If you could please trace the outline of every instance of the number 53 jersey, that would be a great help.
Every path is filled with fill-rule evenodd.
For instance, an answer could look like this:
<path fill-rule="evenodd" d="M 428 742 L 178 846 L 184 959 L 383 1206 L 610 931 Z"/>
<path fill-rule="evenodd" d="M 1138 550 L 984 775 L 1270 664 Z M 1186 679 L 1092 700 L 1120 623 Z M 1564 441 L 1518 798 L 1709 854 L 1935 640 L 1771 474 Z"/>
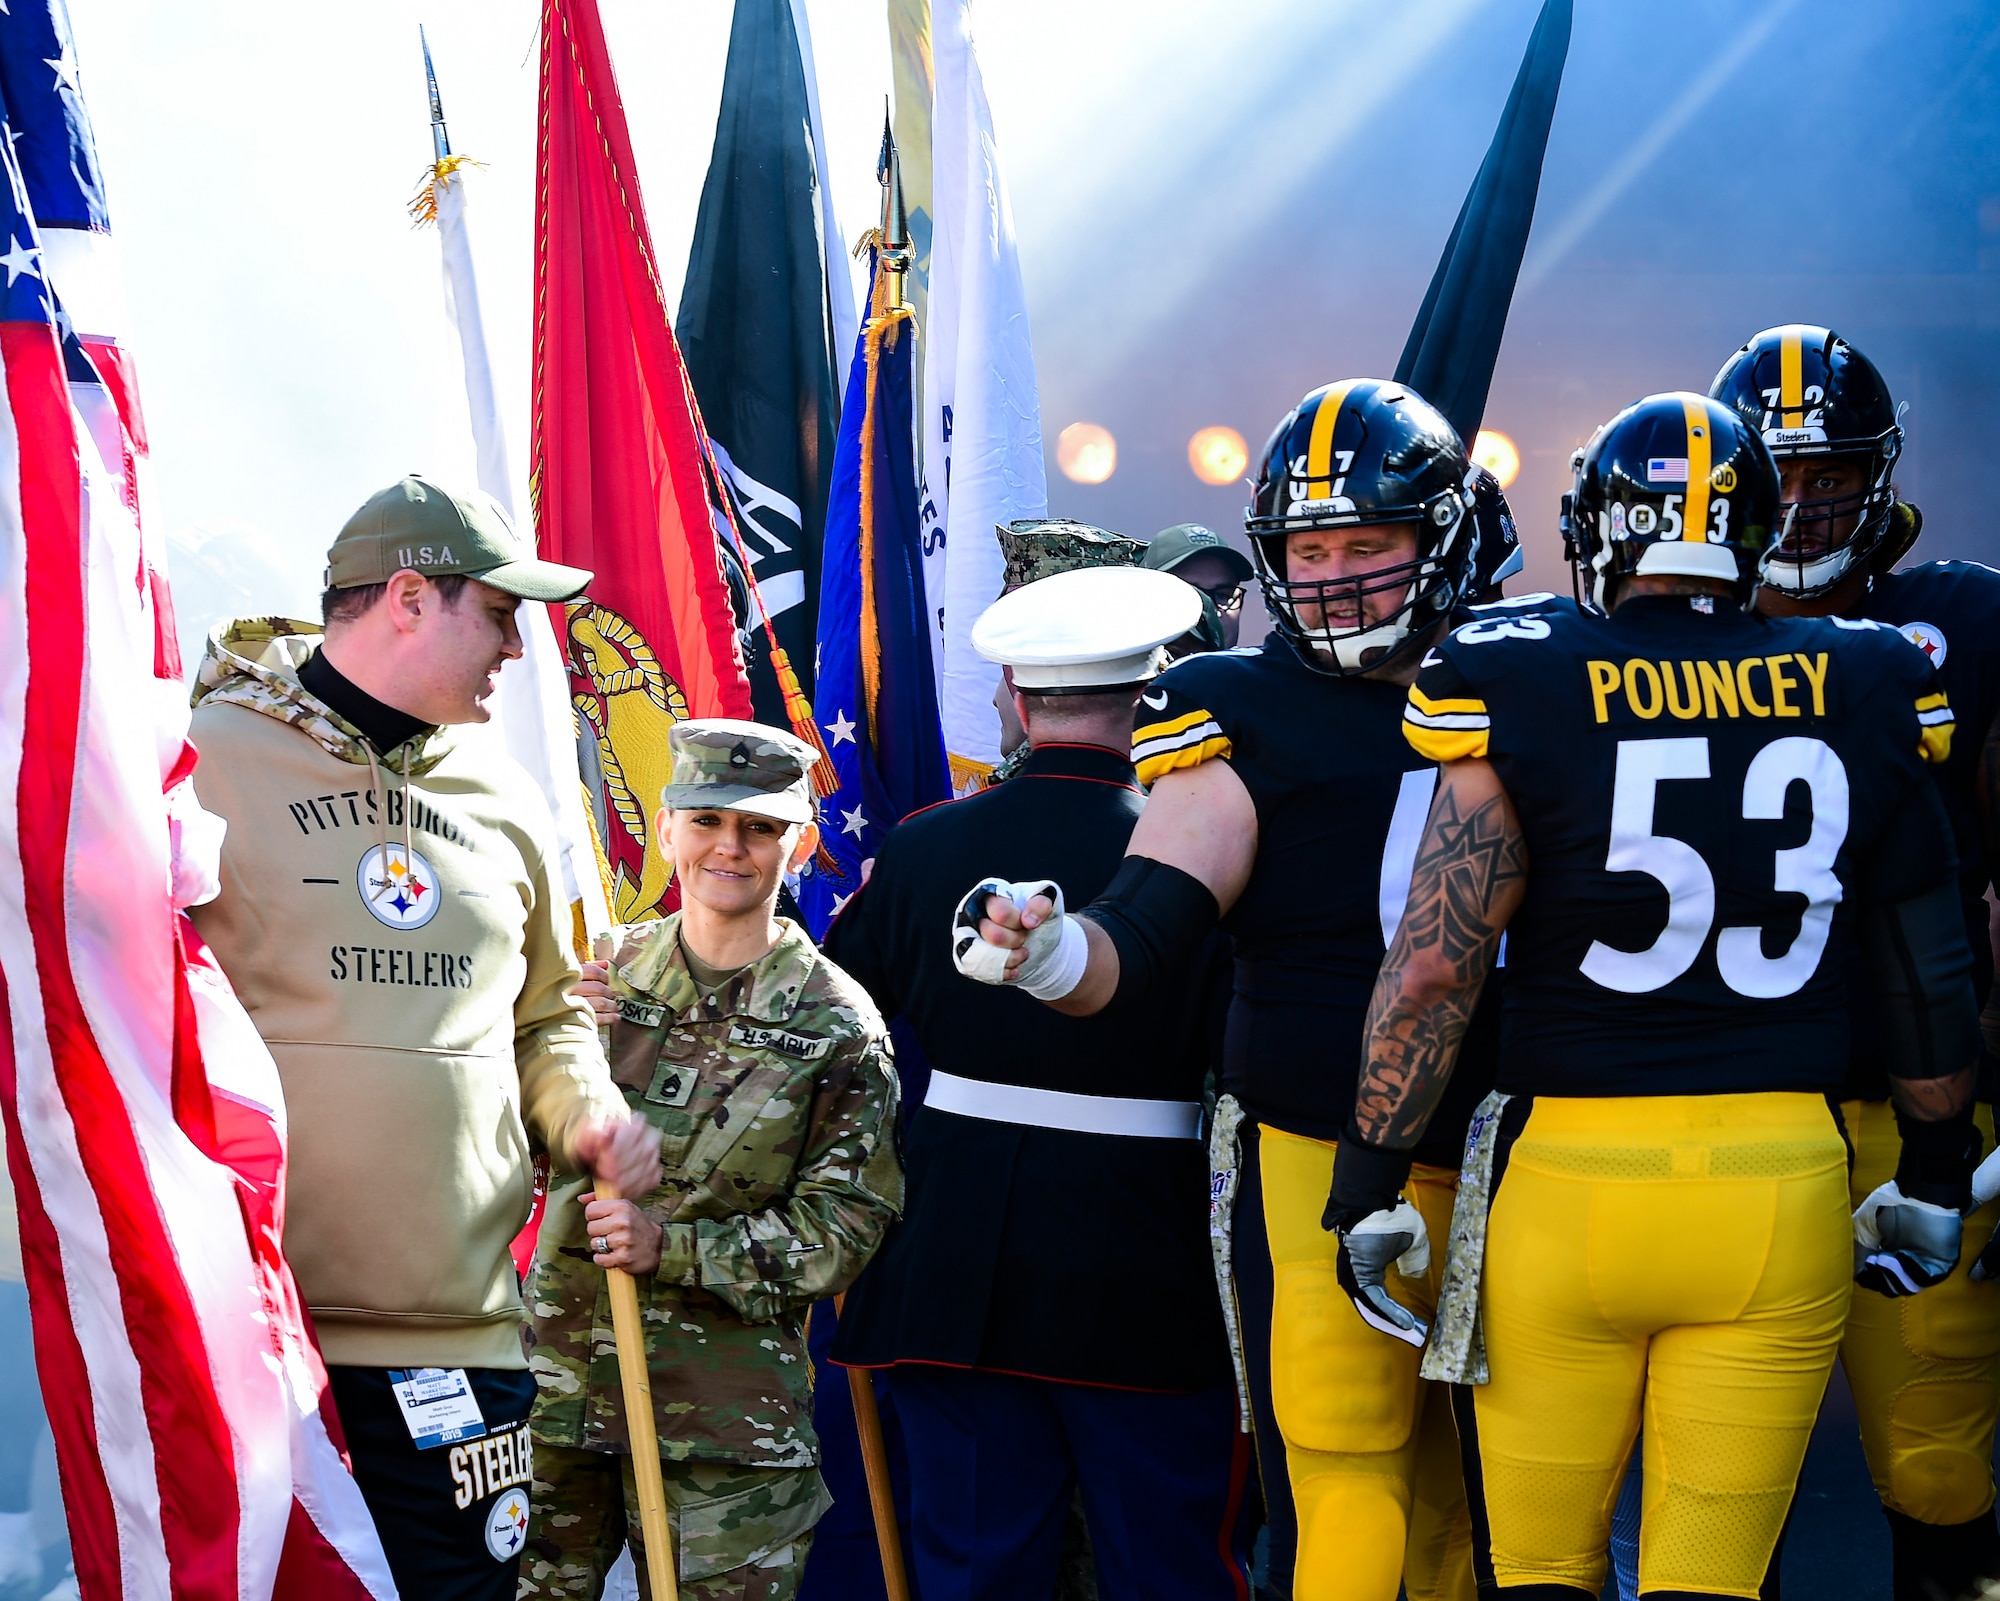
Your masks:
<path fill-rule="evenodd" d="M 1956 866 L 1949 826 L 1925 769 L 1949 755 L 1952 715 L 1927 658 L 1892 628 L 1849 619 L 1764 619 L 1708 597 L 1633 596 L 1608 618 L 1538 595 L 1485 608 L 1431 652 L 1409 696 L 1403 728 L 1413 747 L 1435 760 L 1490 760 L 1516 808 L 1529 854 L 1528 890 L 1509 928 L 1499 1087 L 1513 1093 L 1576 1097 L 1841 1090 L 1847 1066 L 1858 904 L 1906 898 L 1951 880 Z"/>

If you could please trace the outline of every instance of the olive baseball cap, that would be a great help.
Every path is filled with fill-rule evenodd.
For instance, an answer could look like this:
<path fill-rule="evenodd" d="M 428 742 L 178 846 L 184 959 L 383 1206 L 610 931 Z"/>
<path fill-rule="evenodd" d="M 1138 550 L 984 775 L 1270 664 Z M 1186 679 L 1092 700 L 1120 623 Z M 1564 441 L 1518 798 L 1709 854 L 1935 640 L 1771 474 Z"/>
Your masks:
<path fill-rule="evenodd" d="M 1191 557 L 1202 554 L 1213 554 L 1227 563 L 1234 581 L 1241 584 L 1252 577 L 1254 569 L 1246 557 L 1225 542 L 1222 536 L 1202 525 L 1182 524 L 1166 529 L 1154 537 L 1141 556 L 1139 566 L 1158 571 L 1172 572 Z"/>
<path fill-rule="evenodd" d="M 810 773 L 820 754 L 811 744 L 786 730 L 746 720 L 709 718 L 681 720 L 667 733 L 672 760 L 671 781 L 662 789 L 661 804 L 675 810 L 737 810 L 788 823 L 812 822 L 816 811 Z"/>
<path fill-rule="evenodd" d="M 456 494 L 414 473 L 370 497 L 346 522 L 328 552 L 327 587 L 348 588 L 384 583 L 398 570 L 409 569 L 428 577 L 463 575 L 522 599 L 559 603 L 579 595 L 595 576 L 590 571 L 538 559 L 531 542 L 518 534 L 497 502 L 484 493 Z"/>

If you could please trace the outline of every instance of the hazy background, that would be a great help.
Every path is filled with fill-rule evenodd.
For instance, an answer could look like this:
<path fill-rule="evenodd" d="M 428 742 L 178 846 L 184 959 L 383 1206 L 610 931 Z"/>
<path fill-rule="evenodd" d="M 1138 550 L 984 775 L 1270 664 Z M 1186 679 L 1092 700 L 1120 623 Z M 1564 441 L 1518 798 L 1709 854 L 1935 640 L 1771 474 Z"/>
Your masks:
<path fill-rule="evenodd" d="M 430 156 L 416 23 L 428 24 L 455 147 L 486 161 L 473 196 L 487 317 L 516 457 L 525 456 L 536 28 L 535 0 L 353 0 L 336 10 L 230 0 L 70 0 L 126 271 L 155 467 L 148 515 L 170 531 L 186 639 L 227 611 L 310 609 L 328 537 L 365 494 L 413 468 L 471 480 L 471 448 L 432 234 L 412 231 L 402 209 Z M 1195 480 L 1185 446 L 1196 427 L 1227 423 L 1256 447 L 1291 403 L 1317 382 L 1390 370 L 1517 68 L 1538 0 L 1214 0 L 984 0 L 974 21 L 1013 196 L 1039 363 L 1053 509 L 1142 535 L 1190 517 L 1233 532 L 1246 494 Z M 1989 0 L 1648 0 L 1581 0 L 1529 255 L 1486 419 L 1520 444 L 1524 467 L 1512 491 L 1535 585 L 1564 586 L 1553 522 L 1570 452 L 1604 416 L 1649 390 L 1703 386 L 1743 337 L 1781 320 L 1826 321 L 1867 350 L 1910 406 L 1902 487 L 1928 513 L 1923 553 L 2000 559 L 1988 464 L 2000 369 L 2000 10 Z M 677 293 L 712 135 L 731 10 L 725 0 L 602 0 L 664 275 Z M 809 0 L 840 223 L 851 242 L 877 206 L 872 170 L 888 73 L 881 0 Z M 1070 484 L 1052 460 L 1056 434 L 1078 419 L 1109 427 L 1119 442 L 1118 471 L 1102 486 Z"/>

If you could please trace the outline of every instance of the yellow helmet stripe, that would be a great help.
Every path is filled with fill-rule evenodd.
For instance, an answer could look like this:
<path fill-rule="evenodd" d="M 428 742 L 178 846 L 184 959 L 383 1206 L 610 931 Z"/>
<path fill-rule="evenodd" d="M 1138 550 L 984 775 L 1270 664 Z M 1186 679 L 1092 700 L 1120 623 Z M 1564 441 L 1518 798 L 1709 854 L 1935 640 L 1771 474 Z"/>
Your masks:
<path fill-rule="evenodd" d="M 1799 429 L 1803 424 L 1802 338 L 1797 329 L 1782 333 L 1780 344 L 1780 408 L 1783 412 L 1782 427 Z"/>
<path fill-rule="evenodd" d="M 1346 380 L 1329 386 L 1323 394 L 1314 416 L 1307 454 L 1307 500 L 1323 500 L 1333 496 L 1332 445 L 1337 417 L 1346 398 L 1359 380 Z"/>
<path fill-rule="evenodd" d="M 1691 395 L 1684 402 L 1687 438 L 1688 478 L 1681 537 L 1684 541 L 1705 542 L 1707 537 L 1713 428 L 1704 401 Z"/>

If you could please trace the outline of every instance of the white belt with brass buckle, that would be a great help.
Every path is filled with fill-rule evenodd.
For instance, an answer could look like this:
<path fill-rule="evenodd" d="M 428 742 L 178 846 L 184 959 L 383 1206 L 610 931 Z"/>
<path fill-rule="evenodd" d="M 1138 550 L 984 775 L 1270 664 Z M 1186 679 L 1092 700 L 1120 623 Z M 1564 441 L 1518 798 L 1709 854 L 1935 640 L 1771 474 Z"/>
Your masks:
<path fill-rule="evenodd" d="M 993 1121 L 1075 1132 L 1164 1139 L 1199 1139 L 1203 1108 L 1200 1102 L 1146 1100 L 1078 1094 L 972 1080 L 941 1071 L 932 1071 L 924 1106 Z"/>

